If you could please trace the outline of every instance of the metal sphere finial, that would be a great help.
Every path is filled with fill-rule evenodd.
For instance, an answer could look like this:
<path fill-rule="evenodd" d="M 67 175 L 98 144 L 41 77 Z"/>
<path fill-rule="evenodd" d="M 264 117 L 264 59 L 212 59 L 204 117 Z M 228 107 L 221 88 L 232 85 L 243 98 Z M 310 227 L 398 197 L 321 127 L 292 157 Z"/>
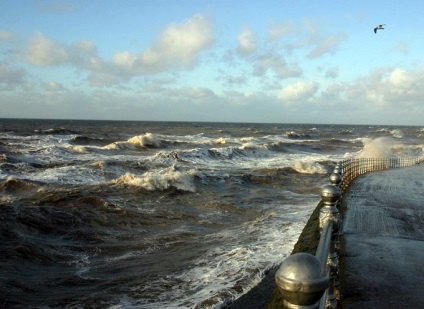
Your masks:
<path fill-rule="evenodd" d="M 336 173 L 341 175 L 342 171 L 342 168 L 340 163 L 338 163 L 337 165 L 336 163 L 335 169 L 334 167 L 333 173 Z"/>
<path fill-rule="evenodd" d="M 329 278 L 327 274 L 321 272 L 321 264 L 318 258 L 308 253 L 295 253 L 283 261 L 275 276 L 277 285 L 284 298 L 286 307 L 291 308 L 299 308 L 299 306 L 309 306 L 314 307 L 320 299 L 329 284 Z"/>
<path fill-rule="evenodd" d="M 325 205 L 332 205 L 336 203 L 340 198 L 341 195 L 339 187 L 338 187 L 334 185 L 326 185 L 322 188 L 321 193 L 321 198 Z"/>
<path fill-rule="evenodd" d="M 336 186 L 339 186 L 342 180 L 342 178 L 340 174 L 338 173 L 332 173 L 329 178 L 330 178 L 331 185 L 332 184 Z"/>

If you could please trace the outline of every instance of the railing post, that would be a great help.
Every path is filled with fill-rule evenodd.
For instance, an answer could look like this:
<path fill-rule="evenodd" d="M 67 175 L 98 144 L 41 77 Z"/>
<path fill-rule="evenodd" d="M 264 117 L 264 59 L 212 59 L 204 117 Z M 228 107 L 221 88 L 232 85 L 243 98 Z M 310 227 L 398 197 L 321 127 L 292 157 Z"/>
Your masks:
<path fill-rule="evenodd" d="M 341 174 L 334 172 L 329 176 L 331 184 L 339 188 L 339 189 L 341 188 L 341 184 L 342 178 Z"/>
<path fill-rule="evenodd" d="M 327 274 L 321 272 L 321 263 L 318 258 L 308 253 L 302 253 L 304 252 L 294 254 L 285 259 L 276 273 L 276 284 L 283 297 L 284 308 L 311 309 L 318 308 L 320 299 L 329 285 L 329 278 Z"/>
<path fill-rule="evenodd" d="M 321 233 L 330 220 L 332 223 L 331 238 L 330 245 L 328 249 L 327 264 L 330 278 L 326 304 L 326 308 L 337 308 L 337 301 L 335 293 L 335 287 L 338 275 L 338 256 L 336 252 L 336 244 L 339 239 L 339 234 L 341 223 L 341 218 L 337 206 L 341 197 L 340 188 L 334 185 L 327 185 L 322 188 L 321 195 L 323 206 L 321 209 L 319 219 L 319 224 Z"/>

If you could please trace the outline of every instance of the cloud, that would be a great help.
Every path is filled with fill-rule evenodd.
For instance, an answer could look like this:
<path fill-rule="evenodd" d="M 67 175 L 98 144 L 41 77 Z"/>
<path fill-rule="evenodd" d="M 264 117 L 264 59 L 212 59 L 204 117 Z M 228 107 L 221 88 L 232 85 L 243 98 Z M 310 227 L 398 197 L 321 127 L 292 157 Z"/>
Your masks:
<path fill-rule="evenodd" d="M 211 46 L 214 40 L 211 23 L 208 19 L 201 15 L 195 15 L 181 24 L 174 24 L 169 26 L 157 39 L 150 47 L 138 54 L 133 54 L 126 51 L 114 54 L 112 64 L 132 75 L 153 74 L 160 73 L 167 70 L 174 69 L 192 69 L 198 60 L 201 52 Z"/>
<path fill-rule="evenodd" d="M 37 33 L 32 39 L 29 44 L 26 53 L 26 59 L 29 63 L 42 66 L 47 65 L 58 65 L 66 63 L 70 58 L 69 52 L 67 47 L 63 45 L 57 43 L 52 40 L 47 38 L 41 33 Z"/>
<path fill-rule="evenodd" d="M 424 69 L 410 70 L 406 70 L 398 68 L 379 68 L 371 72 L 366 76 L 357 79 L 348 84 L 345 91 L 344 96 L 349 102 L 363 102 L 363 107 L 374 110 L 382 110 L 391 109 L 398 110 L 407 107 L 410 109 L 422 110 L 422 102 L 424 98 Z"/>
<path fill-rule="evenodd" d="M 11 40 L 15 39 L 15 34 L 9 31 L 1 30 L 0 31 L 0 41 L 13 41 Z"/>
<path fill-rule="evenodd" d="M 269 71 L 273 72 L 279 77 L 277 78 L 283 79 L 293 77 L 297 77 L 301 76 L 302 72 L 300 68 L 294 67 L 290 67 L 283 57 L 277 54 L 272 53 L 263 55 L 257 57 L 254 62 L 254 70 L 253 74 L 257 76 L 261 76 L 265 75 Z"/>
<path fill-rule="evenodd" d="M 328 68 L 328 69 L 325 73 L 325 77 L 327 78 L 331 78 L 333 79 L 338 77 L 339 75 L 339 68 L 337 67 L 330 67 L 332 68 Z"/>
<path fill-rule="evenodd" d="M 179 102 L 178 104 L 180 107 L 181 102 L 187 102 L 183 104 L 187 107 L 188 106 L 194 106 L 213 104 L 218 100 L 218 96 L 211 90 L 207 88 L 203 87 L 171 87 L 167 88 L 163 88 L 160 94 L 161 97 L 165 98 L 170 102 Z"/>
<path fill-rule="evenodd" d="M 65 88 L 59 83 L 54 81 L 50 81 L 48 82 L 42 83 L 42 86 L 45 91 L 49 92 L 53 92 L 55 93 L 64 91 Z"/>
<path fill-rule="evenodd" d="M 401 53 L 407 55 L 410 53 L 410 48 L 409 43 L 404 41 L 400 41 L 393 47 L 393 51 Z"/>
<path fill-rule="evenodd" d="M 315 47 L 311 50 L 307 56 L 309 58 L 313 59 L 318 58 L 326 54 L 335 54 L 335 53 L 339 47 L 340 43 L 345 40 L 346 40 L 347 36 L 344 34 L 338 34 L 336 35 L 331 35 L 322 40 L 319 40 Z"/>
<path fill-rule="evenodd" d="M 180 24 L 173 24 L 166 28 L 151 46 L 137 54 L 126 51 L 115 53 L 110 61 L 99 58 L 95 44 L 90 41 L 80 41 L 70 45 L 62 44 L 48 38 L 41 33 L 37 33 L 30 41 L 24 54 L 24 58 L 28 63 L 39 66 L 57 66 L 69 64 L 80 70 L 89 71 L 88 79 L 92 85 L 100 86 L 113 84 L 133 77 L 160 73 L 171 70 L 183 70 L 192 69 L 199 59 L 201 52 L 210 47 L 214 41 L 212 25 L 208 19 L 201 15 L 196 15 Z"/>
<path fill-rule="evenodd" d="M 317 83 L 313 82 L 298 82 L 296 83 L 288 86 L 280 90 L 277 96 L 280 100 L 287 101 L 302 101 L 306 100 L 311 97 L 317 92 L 318 88 L 319 88 Z"/>
<path fill-rule="evenodd" d="M 20 86 L 24 81 L 25 72 L 21 69 L 17 69 L 11 66 L 6 63 L 0 62 L 0 90 L 6 91 L 7 90 L 13 90 Z"/>
<path fill-rule="evenodd" d="M 216 80 L 221 81 L 223 81 L 225 85 L 229 87 L 245 85 L 246 84 L 248 80 L 247 76 L 242 74 L 238 75 L 221 74 L 223 75 L 218 77 L 217 76 Z"/>
<path fill-rule="evenodd" d="M 238 46 L 237 50 L 239 54 L 243 55 L 247 55 L 251 54 L 255 52 L 257 48 L 256 41 L 256 37 L 252 30 L 250 28 L 246 27 L 245 27 L 241 33 L 237 36 Z"/>
<path fill-rule="evenodd" d="M 281 38 L 285 36 L 294 32 L 295 28 L 293 24 L 288 22 L 286 23 L 284 23 L 273 25 L 270 30 L 269 34 L 269 38 L 272 40 L 276 40 Z"/>
<path fill-rule="evenodd" d="M 345 89 L 345 85 L 339 84 L 330 84 L 321 94 L 321 95 L 325 101 L 331 105 L 332 105 L 336 100 L 338 105 L 342 102 L 341 95 L 344 93 Z"/>
<path fill-rule="evenodd" d="M 416 103 L 424 97 L 424 81 L 423 70 L 411 71 L 407 71 L 399 68 L 395 68 L 397 69 L 392 70 L 389 75 L 384 77 L 380 82 L 380 89 L 382 89 L 383 99 L 385 104 L 389 103 L 393 105 L 398 104 L 412 102 Z"/>

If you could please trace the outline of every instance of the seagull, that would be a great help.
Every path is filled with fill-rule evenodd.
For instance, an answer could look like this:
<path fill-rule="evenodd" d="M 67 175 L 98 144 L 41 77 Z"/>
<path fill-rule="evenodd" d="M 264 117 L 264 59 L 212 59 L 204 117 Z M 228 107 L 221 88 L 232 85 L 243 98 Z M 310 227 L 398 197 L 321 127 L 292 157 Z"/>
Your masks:
<path fill-rule="evenodd" d="M 377 30 L 384 29 L 383 25 L 384 27 L 385 25 L 386 24 L 382 24 L 378 25 L 378 26 L 374 28 L 374 33 L 377 33 Z"/>

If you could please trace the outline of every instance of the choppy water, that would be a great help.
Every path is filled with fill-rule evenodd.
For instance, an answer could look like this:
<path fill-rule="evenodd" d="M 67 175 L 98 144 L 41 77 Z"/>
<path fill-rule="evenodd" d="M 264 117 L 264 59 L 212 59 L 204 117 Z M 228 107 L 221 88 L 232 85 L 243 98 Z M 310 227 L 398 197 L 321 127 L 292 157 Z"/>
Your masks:
<path fill-rule="evenodd" d="M 256 285 L 267 270 L 281 262 L 291 251 L 307 219 L 319 201 L 320 187 L 328 183 L 328 176 L 337 161 L 353 156 L 422 155 L 424 130 L 417 127 L 385 127 L 318 125 L 209 123 L 139 122 L 36 120 L 0 119 L 0 308 L 221 308 Z"/>

